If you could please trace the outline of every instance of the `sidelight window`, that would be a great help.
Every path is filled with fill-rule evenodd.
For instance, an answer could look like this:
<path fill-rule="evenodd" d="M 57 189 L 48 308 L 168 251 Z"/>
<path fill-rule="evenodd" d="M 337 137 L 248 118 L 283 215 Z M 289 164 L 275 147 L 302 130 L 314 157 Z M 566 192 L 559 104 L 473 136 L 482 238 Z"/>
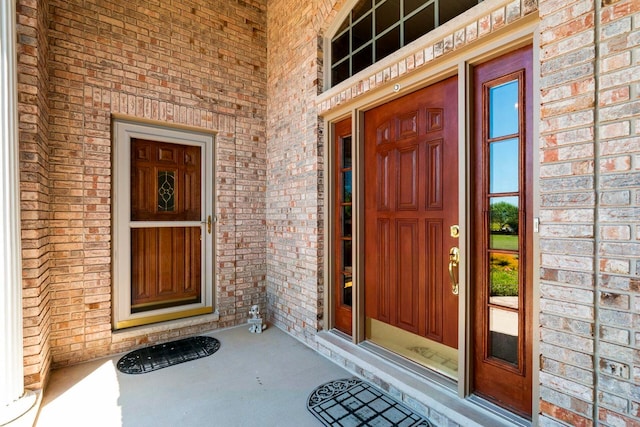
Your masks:
<path fill-rule="evenodd" d="M 487 248 L 488 292 L 489 331 L 488 338 L 489 357 L 518 366 L 520 346 L 519 342 L 520 328 L 522 320 L 520 314 L 520 299 L 523 280 L 519 266 L 520 255 L 519 233 L 521 218 L 521 185 L 519 177 L 521 150 L 521 130 L 522 126 L 520 112 L 522 104 L 520 97 L 522 76 L 517 74 L 488 83 L 485 87 L 485 100 L 487 107 L 488 134 L 485 141 L 485 154 L 487 162 L 488 187 L 486 197 L 489 212 L 488 221 L 485 227 L 489 244 Z"/>

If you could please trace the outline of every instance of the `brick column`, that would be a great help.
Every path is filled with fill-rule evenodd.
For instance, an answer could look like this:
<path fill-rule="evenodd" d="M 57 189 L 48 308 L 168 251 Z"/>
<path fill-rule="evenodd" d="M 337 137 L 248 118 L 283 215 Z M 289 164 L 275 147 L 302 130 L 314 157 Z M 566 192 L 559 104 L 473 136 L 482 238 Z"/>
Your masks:
<path fill-rule="evenodd" d="M 30 409 L 35 401 L 35 396 L 32 392 L 24 393 L 22 313 L 19 194 L 18 153 L 17 97 L 16 93 L 17 79 L 16 68 L 15 1 L 0 2 L 0 71 L 0 265 L 0 426 L 15 419 Z"/>

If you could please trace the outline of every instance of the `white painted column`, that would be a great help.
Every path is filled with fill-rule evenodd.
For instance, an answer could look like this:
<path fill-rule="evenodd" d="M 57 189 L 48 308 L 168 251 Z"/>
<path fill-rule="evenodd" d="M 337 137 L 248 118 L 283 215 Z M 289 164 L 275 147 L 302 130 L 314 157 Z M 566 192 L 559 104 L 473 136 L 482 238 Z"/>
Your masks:
<path fill-rule="evenodd" d="M 19 191 L 17 98 L 16 37 L 16 13 L 14 0 L 0 2 L 0 426 L 19 417 L 31 408 L 35 401 L 34 393 L 24 391 L 22 299 Z"/>

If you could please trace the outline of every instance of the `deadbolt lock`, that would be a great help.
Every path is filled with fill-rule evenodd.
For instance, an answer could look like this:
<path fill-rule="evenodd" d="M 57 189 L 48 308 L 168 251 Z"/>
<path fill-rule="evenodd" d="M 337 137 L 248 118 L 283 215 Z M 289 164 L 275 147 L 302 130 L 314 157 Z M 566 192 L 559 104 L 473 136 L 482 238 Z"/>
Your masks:
<path fill-rule="evenodd" d="M 459 225 L 452 225 L 450 228 L 450 234 L 452 238 L 459 238 L 460 230 Z"/>

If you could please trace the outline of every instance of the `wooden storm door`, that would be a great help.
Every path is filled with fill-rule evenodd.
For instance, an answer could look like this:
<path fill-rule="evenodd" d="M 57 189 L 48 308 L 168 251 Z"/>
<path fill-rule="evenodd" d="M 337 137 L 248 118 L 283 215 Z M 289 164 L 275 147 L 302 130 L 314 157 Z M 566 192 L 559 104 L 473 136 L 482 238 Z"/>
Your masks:
<path fill-rule="evenodd" d="M 470 281 L 473 318 L 474 359 L 472 384 L 474 392 L 514 412 L 530 418 L 532 409 L 532 345 L 533 341 L 532 298 L 532 137 L 532 51 L 530 46 L 478 66 L 474 68 L 475 138 L 474 203 L 472 272 Z"/>
<path fill-rule="evenodd" d="M 364 117 L 365 133 L 364 159 L 365 163 L 365 315 L 371 318 L 457 349 L 458 311 L 457 289 L 452 285 L 449 272 L 449 251 L 458 245 L 457 239 L 451 236 L 450 227 L 458 225 L 458 138 L 457 77 L 453 77 L 366 112 Z"/>
<path fill-rule="evenodd" d="M 131 147 L 131 313 L 196 303 L 201 301 L 202 261 L 202 228 L 200 223 L 202 216 L 201 189 L 202 155 L 200 146 L 185 145 L 132 138 Z"/>
<path fill-rule="evenodd" d="M 351 119 L 346 119 L 336 124 L 334 128 L 333 151 L 334 157 L 333 161 L 334 167 L 334 185 L 333 258 L 333 280 L 334 286 L 333 293 L 335 328 L 349 335 L 352 335 L 352 316 L 353 294 L 352 263 L 352 223 L 353 167 L 351 125 Z"/>

